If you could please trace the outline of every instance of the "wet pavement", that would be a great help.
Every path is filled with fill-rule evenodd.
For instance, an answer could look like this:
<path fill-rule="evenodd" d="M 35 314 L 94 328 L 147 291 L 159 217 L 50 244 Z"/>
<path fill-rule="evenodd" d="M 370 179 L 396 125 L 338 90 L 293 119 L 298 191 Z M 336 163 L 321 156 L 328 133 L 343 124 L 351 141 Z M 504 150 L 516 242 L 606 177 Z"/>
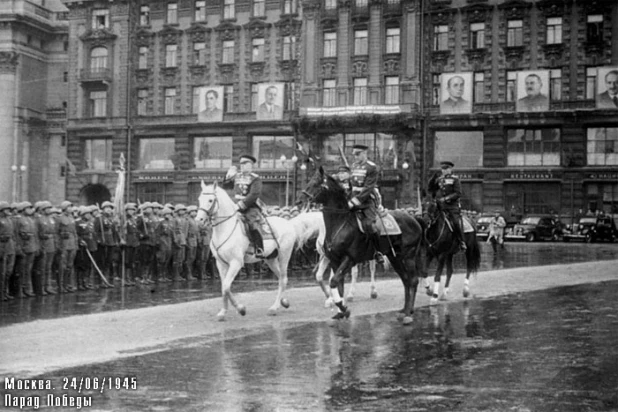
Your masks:
<path fill-rule="evenodd" d="M 163 284 L 159 286 L 142 286 L 127 288 L 106 289 L 69 294 L 0 302 L 0 327 L 12 324 L 42 319 L 51 319 L 77 315 L 147 307 L 213 298 L 220 296 L 220 280 L 211 278 L 204 281 L 180 282 L 176 284 Z M 618 259 L 618 243 L 610 244 L 559 243 L 551 242 L 527 243 L 506 242 L 506 250 L 494 255 L 490 246 L 483 242 L 482 246 L 481 271 L 497 270 L 513 268 Z M 273 274 L 265 270 L 256 270 L 251 274 L 241 273 L 234 283 L 233 292 L 245 292 L 259 290 L 276 290 L 277 284 Z M 288 286 L 293 288 L 314 285 L 315 281 L 311 270 L 290 271 Z M 457 255 L 454 262 L 456 275 L 464 272 L 465 262 L 461 255 Z M 382 276 L 395 279 L 395 273 L 387 273 Z M 361 275 L 360 281 L 368 281 L 369 275 Z M 430 269 L 430 275 L 434 274 L 435 262 Z"/>
<path fill-rule="evenodd" d="M 90 410 L 103 411 L 525 411 L 609 411 L 618 410 L 618 292 L 618 280 L 450 303 L 418 308 L 412 327 L 404 327 L 389 313 L 353 317 L 343 322 L 305 322 L 285 327 L 274 325 L 253 329 L 225 331 L 222 335 L 189 339 L 177 343 L 160 352 L 109 362 L 66 369 L 36 377 L 50 380 L 56 390 L 22 391 L 0 389 L 3 401 L 8 395 L 38 397 L 44 407 L 50 394 L 61 402 L 62 398 L 93 402 Z M 105 377 L 135 378 L 136 388 L 130 389 L 133 382 L 120 379 L 100 390 L 100 381 Z M 71 381 L 64 381 L 64 377 L 74 377 L 84 385 L 79 392 L 70 388 Z M 86 377 L 90 385 L 95 386 L 94 377 L 99 377 L 98 390 L 87 390 L 80 377 Z M 60 407 L 53 410 L 76 410 Z"/>

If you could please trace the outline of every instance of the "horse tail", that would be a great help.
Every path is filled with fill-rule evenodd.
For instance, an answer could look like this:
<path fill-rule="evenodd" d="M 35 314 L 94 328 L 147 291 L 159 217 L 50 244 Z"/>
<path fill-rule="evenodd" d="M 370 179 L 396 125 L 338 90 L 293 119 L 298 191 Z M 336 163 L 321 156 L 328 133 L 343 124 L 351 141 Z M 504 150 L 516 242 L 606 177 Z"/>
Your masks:
<path fill-rule="evenodd" d="M 467 270 L 472 273 L 476 273 L 480 268 L 481 254 L 478 240 L 476 236 L 476 231 L 468 234 L 471 239 L 466 242 L 467 246 L 466 254 Z"/>
<path fill-rule="evenodd" d="M 293 250 L 297 250 L 301 248 L 308 242 L 313 239 L 317 238 L 319 232 L 315 228 L 311 227 L 316 225 L 311 225 L 305 222 L 306 215 L 300 214 L 294 218 L 289 220 L 288 223 L 292 225 L 294 229 L 296 237 L 295 245 Z"/>

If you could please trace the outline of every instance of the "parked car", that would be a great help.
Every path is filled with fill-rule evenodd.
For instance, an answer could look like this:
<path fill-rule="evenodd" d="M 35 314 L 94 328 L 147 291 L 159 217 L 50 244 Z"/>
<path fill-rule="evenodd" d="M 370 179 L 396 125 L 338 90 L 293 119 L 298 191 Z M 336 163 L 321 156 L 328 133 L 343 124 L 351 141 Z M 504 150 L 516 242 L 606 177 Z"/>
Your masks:
<path fill-rule="evenodd" d="M 529 215 L 523 219 L 520 223 L 514 225 L 513 230 L 509 232 L 505 235 L 505 239 L 512 240 L 524 240 L 530 242 L 541 240 L 559 240 L 562 236 L 562 224 L 551 215 Z"/>
<path fill-rule="evenodd" d="M 489 225 L 494 216 L 490 214 L 483 214 L 477 218 L 476 225 L 477 238 L 482 240 L 486 240 L 489 234 Z"/>
<path fill-rule="evenodd" d="M 582 240 L 589 243 L 600 241 L 608 241 L 612 242 L 618 239 L 618 232 L 614 220 L 609 216 L 587 216 L 581 218 L 569 231 L 565 231 L 563 238 L 565 242 L 572 240 Z"/>

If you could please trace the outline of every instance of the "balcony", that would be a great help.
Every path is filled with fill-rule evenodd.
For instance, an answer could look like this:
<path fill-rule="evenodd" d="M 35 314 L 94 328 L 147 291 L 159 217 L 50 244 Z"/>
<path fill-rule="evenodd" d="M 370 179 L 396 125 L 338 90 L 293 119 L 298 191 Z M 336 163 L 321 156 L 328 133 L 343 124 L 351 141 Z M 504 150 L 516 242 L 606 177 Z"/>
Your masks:
<path fill-rule="evenodd" d="M 80 75 L 79 80 L 83 83 L 103 83 L 107 84 L 111 83 L 112 79 L 112 74 L 111 69 L 107 68 L 85 68 L 80 70 Z"/>
<path fill-rule="evenodd" d="M 12 0 L 8 1 L 4 0 L 0 2 L 0 15 L 11 15 L 28 17 L 32 19 L 51 26 L 63 25 L 68 27 L 68 12 L 53 12 L 46 8 L 32 2 L 25 0 Z"/>
<path fill-rule="evenodd" d="M 491 113 L 509 113 L 516 114 L 516 102 L 514 102 L 473 103 L 472 114 Z M 570 112 L 578 110 L 595 110 L 595 100 L 579 100 L 571 101 L 563 100 L 561 101 L 554 101 L 550 102 L 549 112 L 560 111 L 566 111 Z M 433 116 L 439 116 L 441 112 L 438 105 L 430 107 L 429 114 Z M 526 112 L 527 115 L 531 115 L 533 112 Z M 535 112 L 537 113 L 548 113 L 546 112 Z"/>

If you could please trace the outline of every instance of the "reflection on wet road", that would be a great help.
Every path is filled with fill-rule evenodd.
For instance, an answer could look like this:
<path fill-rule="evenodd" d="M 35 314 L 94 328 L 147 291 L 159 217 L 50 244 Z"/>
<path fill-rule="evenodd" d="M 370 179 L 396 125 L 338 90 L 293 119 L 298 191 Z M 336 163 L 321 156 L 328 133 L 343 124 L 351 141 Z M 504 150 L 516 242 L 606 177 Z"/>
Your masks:
<path fill-rule="evenodd" d="M 218 279 L 211 279 L 206 281 L 181 282 L 176 285 L 164 284 L 160 286 L 142 286 L 124 289 L 119 288 L 27 299 L 8 302 L 0 302 L 0 326 L 39 319 L 46 319 L 116 310 L 137 308 L 220 297 L 220 283 Z M 481 271 L 604 260 L 618 259 L 618 244 L 595 244 L 542 242 L 540 243 L 506 243 L 506 250 L 494 255 L 489 245 L 482 243 Z M 273 274 L 266 270 L 256 271 L 252 275 L 240 274 L 233 286 L 234 292 L 243 292 L 259 290 L 276 290 L 277 284 Z M 316 285 L 311 270 L 289 272 L 289 287 L 298 287 Z M 462 256 L 457 254 L 454 263 L 457 273 L 462 273 L 465 266 Z M 368 274 L 361 275 L 360 281 L 368 280 Z M 432 276 L 435 269 L 435 261 L 429 272 Z M 395 278 L 395 274 L 387 272 L 386 277 Z"/>
<path fill-rule="evenodd" d="M 63 376 L 137 376 L 138 390 L 82 391 L 82 395 L 91 396 L 94 408 L 100 411 L 276 411 L 390 411 L 609 411 L 618 409 L 618 299 L 618 281 L 595 284 L 556 288 L 549 290 L 419 308 L 412 327 L 402 327 L 390 313 L 353 317 L 349 320 L 331 325 L 324 322 L 302 324 L 286 329 L 274 326 L 264 330 L 245 330 L 226 336 L 187 341 L 158 353 L 102 364 L 83 366 L 40 377 L 53 379 L 58 389 Z"/>

